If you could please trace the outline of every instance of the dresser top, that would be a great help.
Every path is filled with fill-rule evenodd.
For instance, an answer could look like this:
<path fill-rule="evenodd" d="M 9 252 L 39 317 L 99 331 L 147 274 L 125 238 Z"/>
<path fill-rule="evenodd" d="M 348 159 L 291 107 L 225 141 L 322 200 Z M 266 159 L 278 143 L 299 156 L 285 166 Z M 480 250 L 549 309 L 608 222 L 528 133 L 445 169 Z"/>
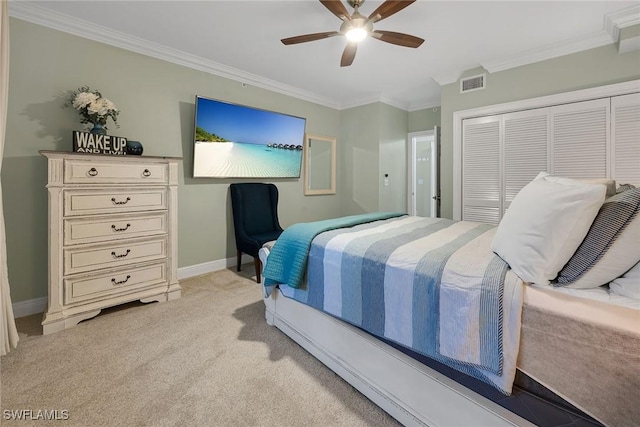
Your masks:
<path fill-rule="evenodd" d="M 39 153 L 48 158 L 71 158 L 87 160 L 118 160 L 131 162 L 142 161 L 181 161 L 182 157 L 149 156 L 141 155 L 116 155 L 102 154 L 84 153 L 46 150 L 40 150 Z"/>

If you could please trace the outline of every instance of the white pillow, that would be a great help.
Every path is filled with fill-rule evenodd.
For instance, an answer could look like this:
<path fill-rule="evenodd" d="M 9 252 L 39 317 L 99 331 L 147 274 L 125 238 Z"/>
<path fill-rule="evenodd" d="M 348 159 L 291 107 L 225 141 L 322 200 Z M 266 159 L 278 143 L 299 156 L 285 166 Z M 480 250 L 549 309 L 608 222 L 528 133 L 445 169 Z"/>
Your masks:
<path fill-rule="evenodd" d="M 609 285 L 612 293 L 633 298 L 640 299 L 640 263 L 638 263 L 622 276 L 612 281 Z"/>
<path fill-rule="evenodd" d="M 552 176 L 546 172 L 540 172 L 537 178 L 541 178 L 543 177 L 548 180 L 554 182 L 558 182 L 566 184 L 570 184 L 574 181 L 578 181 L 579 183 L 596 185 L 597 184 L 605 185 L 606 189 L 606 198 L 610 197 L 616 194 L 616 181 L 608 178 L 581 179 L 574 179 L 563 177 Z"/>
<path fill-rule="evenodd" d="M 605 178 L 598 178 L 594 179 L 578 179 L 579 182 L 587 184 L 601 184 L 606 186 L 606 198 L 610 197 L 616 194 L 616 181 L 611 179 Z"/>
<path fill-rule="evenodd" d="M 590 185 L 566 178 L 561 180 L 547 179 L 548 174 L 542 172 L 538 177 L 521 189 L 512 202 L 498 226 L 492 245 L 493 251 L 501 257 L 524 282 L 544 285 L 548 285 L 550 280 L 554 279 L 582 242 L 605 199 L 606 189 L 604 185 Z"/>

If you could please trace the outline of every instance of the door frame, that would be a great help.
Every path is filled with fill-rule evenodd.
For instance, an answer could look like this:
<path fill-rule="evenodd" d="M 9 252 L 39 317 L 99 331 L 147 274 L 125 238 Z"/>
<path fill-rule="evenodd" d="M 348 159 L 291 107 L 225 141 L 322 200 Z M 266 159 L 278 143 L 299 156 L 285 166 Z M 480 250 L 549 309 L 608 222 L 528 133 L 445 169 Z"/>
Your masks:
<path fill-rule="evenodd" d="M 418 131 L 408 133 L 407 144 L 407 212 L 411 215 L 416 215 L 416 167 L 415 163 L 416 139 L 420 137 L 432 137 L 431 152 L 431 190 L 430 213 L 430 217 L 439 217 L 440 213 L 439 163 L 439 127 L 437 126 L 432 130 Z"/>

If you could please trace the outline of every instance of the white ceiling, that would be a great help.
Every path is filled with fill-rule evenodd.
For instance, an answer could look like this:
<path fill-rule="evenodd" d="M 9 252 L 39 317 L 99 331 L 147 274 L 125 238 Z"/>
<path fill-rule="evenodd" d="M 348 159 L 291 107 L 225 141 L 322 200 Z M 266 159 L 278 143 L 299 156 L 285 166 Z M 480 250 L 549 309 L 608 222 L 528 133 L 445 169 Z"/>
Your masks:
<path fill-rule="evenodd" d="M 613 43 L 619 27 L 640 23 L 639 1 L 434 1 L 420 0 L 394 15 L 376 24 L 374 28 L 411 34 L 426 39 L 421 47 L 413 49 L 391 45 L 374 39 L 367 39 L 360 45 L 353 66 L 341 68 L 338 64 L 346 42 L 342 36 L 285 47 L 279 39 L 303 34 L 337 30 L 342 22 L 317 0 L 245 1 L 155 1 L 151 0 L 121 1 L 84 0 L 80 1 L 34 1 L 10 0 L 9 9 L 12 16 L 208 71 L 244 82 L 276 90 L 339 109 L 380 100 L 410 110 L 440 105 L 440 85 L 456 81 L 461 72 L 481 65 L 493 72 L 543 59 Z M 359 11 L 368 16 L 382 1 L 367 0 Z"/>

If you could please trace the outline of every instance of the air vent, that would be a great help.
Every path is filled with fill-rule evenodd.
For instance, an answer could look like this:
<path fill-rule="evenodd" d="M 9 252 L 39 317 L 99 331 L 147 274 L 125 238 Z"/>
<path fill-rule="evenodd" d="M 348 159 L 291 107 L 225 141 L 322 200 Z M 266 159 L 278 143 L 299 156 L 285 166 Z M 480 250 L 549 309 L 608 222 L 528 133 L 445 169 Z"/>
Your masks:
<path fill-rule="evenodd" d="M 460 93 L 465 93 L 473 91 L 480 90 L 485 88 L 486 80 L 486 74 L 482 74 L 480 75 L 472 76 L 461 80 L 460 87 Z"/>

